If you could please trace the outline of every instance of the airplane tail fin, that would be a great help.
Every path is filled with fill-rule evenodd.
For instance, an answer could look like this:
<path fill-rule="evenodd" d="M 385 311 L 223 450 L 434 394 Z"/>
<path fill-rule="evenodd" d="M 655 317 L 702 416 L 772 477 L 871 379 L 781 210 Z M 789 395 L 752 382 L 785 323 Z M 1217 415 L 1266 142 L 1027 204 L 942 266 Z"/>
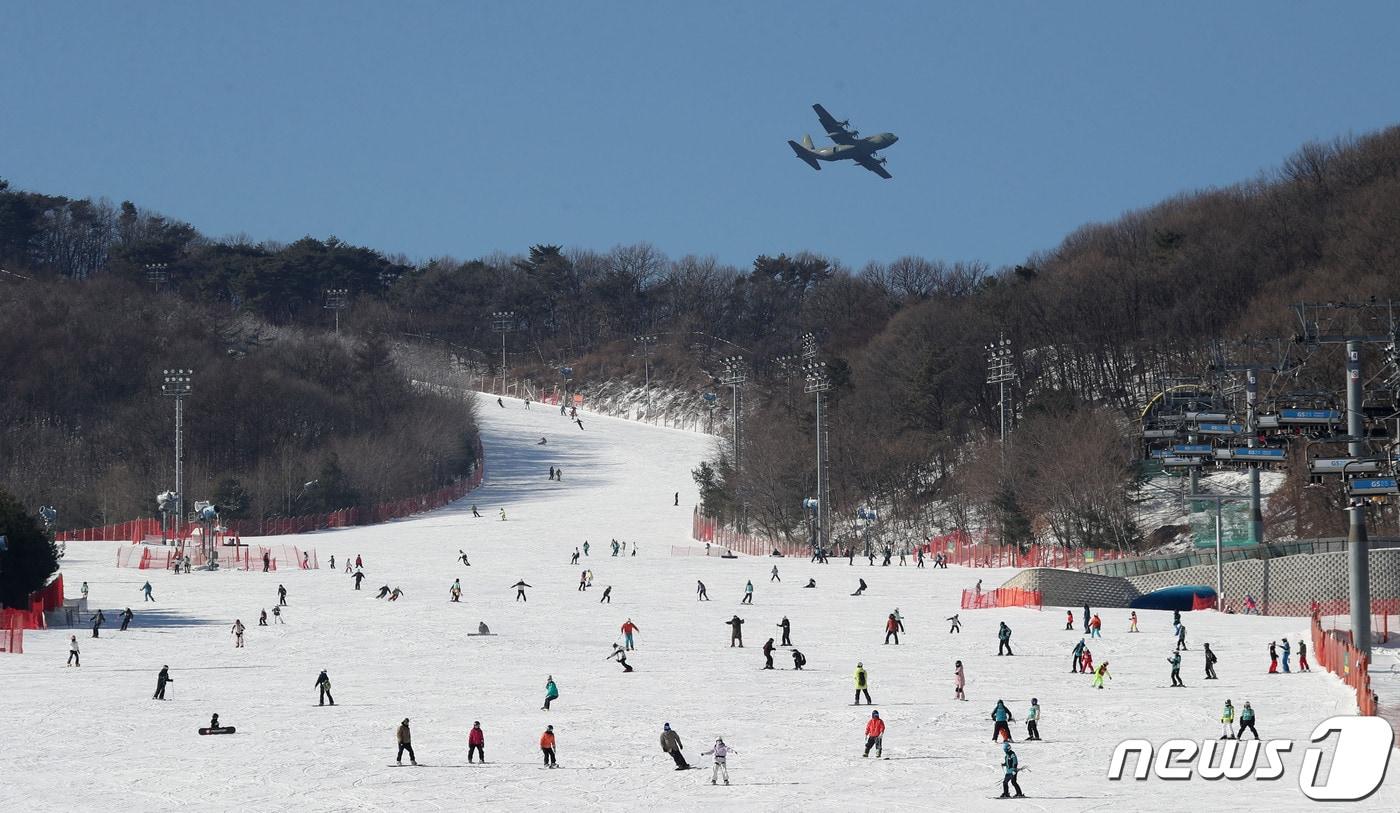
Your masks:
<path fill-rule="evenodd" d="M 814 144 L 809 133 L 803 137 L 802 145 L 809 150 L 815 149 Z"/>
<path fill-rule="evenodd" d="M 797 156 L 815 170 L 821 170 L 820 165 L 813 156 L 811 150 L 811 142 L 810 135 L 804 139 L 806 146 L 791 140 L 787 142 Z"/>

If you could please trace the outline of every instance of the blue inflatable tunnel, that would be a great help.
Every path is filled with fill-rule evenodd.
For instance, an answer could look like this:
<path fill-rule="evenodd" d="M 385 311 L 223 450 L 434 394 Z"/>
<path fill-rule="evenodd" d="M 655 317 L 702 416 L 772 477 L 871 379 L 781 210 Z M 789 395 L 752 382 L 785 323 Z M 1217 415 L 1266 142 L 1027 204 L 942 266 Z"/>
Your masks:
<path fill-rule="evenodd" d="M 1202 585 L 1194 586 L 1175 586 L 1162 589 L 1140 596 L 1129 603 L 1131 609 L 1192 611 L 1194 607 L 1196 598 L 1213 599 L 1217 596 L 1214 588 Z"/>

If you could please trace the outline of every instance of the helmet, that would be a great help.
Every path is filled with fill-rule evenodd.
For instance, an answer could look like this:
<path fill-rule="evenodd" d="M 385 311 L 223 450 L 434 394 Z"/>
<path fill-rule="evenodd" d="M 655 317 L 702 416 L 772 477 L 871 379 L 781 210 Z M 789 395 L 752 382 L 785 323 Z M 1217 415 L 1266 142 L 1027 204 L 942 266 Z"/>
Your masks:
<path fill-rule="evenodd" d="M 863 667 L 863 663 L 862 662 L 858 662 L 857 665 L 858 668 L 862 668 Z"/>
<path fill-rule="evenodd" d="M 663 724 L 663 729 L 666 730 L 670 730 L 670 726 L 668 722 Z"/>
<path fill-rule="evenodd" d="M 1009 752 L 1011 751 L 1011 742 L 1003 742 L 1003 750 Z"/>
<path fill-rule="evenodd" d="M 872 717 L 875 718 L 879 718 L 879 715 L 880 716 L 878 711 L 872 711 Z"/>
<path fill-rule="evenodd" d="M 1032 704 L 1038 704 L 1038 698 L 1032 698 Z"/>

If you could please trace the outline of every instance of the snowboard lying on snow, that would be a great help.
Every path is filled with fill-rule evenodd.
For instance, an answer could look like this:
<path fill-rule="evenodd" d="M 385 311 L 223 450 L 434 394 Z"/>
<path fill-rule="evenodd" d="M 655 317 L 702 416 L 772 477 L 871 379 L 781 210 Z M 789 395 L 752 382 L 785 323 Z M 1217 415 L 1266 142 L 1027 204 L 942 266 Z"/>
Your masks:
<path fill-rule="evenodd" d="M 203 735 L 228 734 L 235 733 L 235 727 L 231 726 L 226 727 L 212 728 L 202 728 L 198 729 L 198 734 Z"/>

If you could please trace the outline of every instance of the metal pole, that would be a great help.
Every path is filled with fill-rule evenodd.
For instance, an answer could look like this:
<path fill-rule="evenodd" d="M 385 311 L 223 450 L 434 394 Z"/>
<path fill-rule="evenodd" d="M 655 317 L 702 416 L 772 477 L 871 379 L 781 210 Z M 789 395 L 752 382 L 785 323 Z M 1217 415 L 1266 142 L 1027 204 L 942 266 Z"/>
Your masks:
<path fill-rule="evenodd" d="M 180 537 L 180 530 L 183 518 L 183 445 L 182 441 L 183 431 L 183 397 L 177 396 L 175 400 L 176 416 L 175 425 L 175 479 L 176 501 L 176 537 Z"/>
<path fill-rule="evenodd" d="M 1349 509 L 1348 552 L 1352 645 L 1369 659 L 1371 646 L 1369 576 L 1369 550 L 1364 506 L 1356 506 Z M 1362 456 L 1363 421 L 1362 408 L 1363 395 L 1361 375 L 1361 341 L 1347 340 L 1346 345 L 1347 409 L 1348 434 L 1352 439 L 1348 445 L 1349 458 L 1356 459 Z"/>
<path fill-rule="evenodd" d="M 1257 463 L 1251 461 L 1249 473 L 1250 505 L 1251 516 L 1250 523 L 1250 544 L 1257 546 L 1263 544 L 1263 523 L 1261 505 L 1260 472 Z M 1257 427 L 1256 408 L 1258 388 L 1258 377 L 1256 369 L 1251 368 L 1246 370 L 1246 389 L 1248 448 L 1254 448 L 1257 444 Z"/>
<path fill-rule="evenodd" d="M 1222 510 L 1223 500 L 1217 499 L 1216 504 L 1215 541 L 1217 601 L 1217 607 L 1220 611 L 1224 612 L 1223 564 L 1222 521 Z"/>
<path fill-rule="evenodd" d="M 999 382 L 999 402 L 1000 424 L 1000 440 L 1003 446 L 1005 445 L 1007 436 L 1006 427 L 1006 405 L 1005 400 L 1006 396 L 1005 389 L 1005 381 Z"/>
<path fill-rule="evenodd" d="M 816 542 L 818 547 L 822 547 L 824 526 L 823 515 L 825 508 L 825 503 L 823 489 L 823 466 L 822 415 L 821 411 L 822 403 L 822 393 L 819 389 L 815 394 L 816 402 L 816 470 L 817 474 L 816 493 L 818 501 L 816 515 Z"/>

